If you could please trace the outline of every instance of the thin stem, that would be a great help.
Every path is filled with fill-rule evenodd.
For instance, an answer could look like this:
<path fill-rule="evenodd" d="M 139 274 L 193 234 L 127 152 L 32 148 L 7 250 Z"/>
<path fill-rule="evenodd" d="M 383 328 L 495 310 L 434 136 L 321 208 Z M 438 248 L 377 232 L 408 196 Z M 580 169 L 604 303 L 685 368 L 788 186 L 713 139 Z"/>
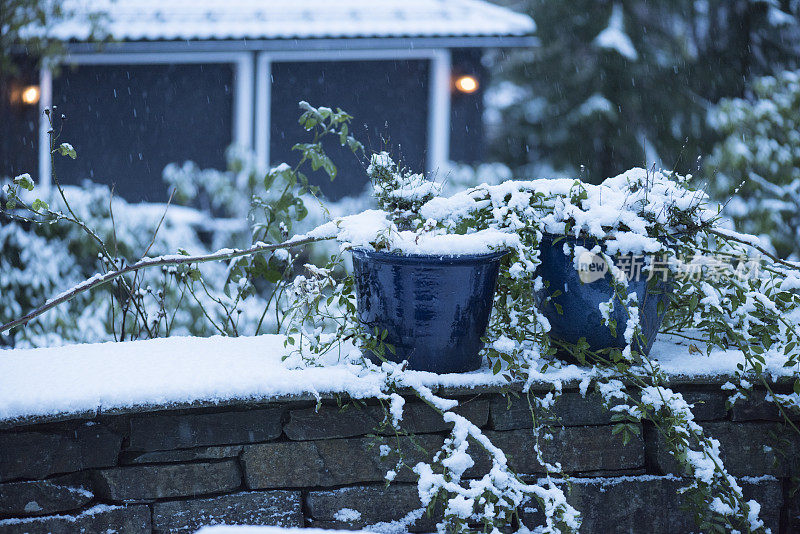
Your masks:
<path fill-rule="evenodd" d="M 18 326 L 26 324 L 32 319 L 59 305 L 72 299 L 82 293 L 96 288 L 121 277 L 126 274 L 148 268 L 172 265 L 180 265 L 225 260 L 281 249 L 296 247 L 320 241 L 333 239 L 335 236 L 327 236 L 290 240 L 277 244 L 259 244 L 247 249 L 225 250 L 205 255 L 185 256 L 172 255 L 146 259 L 118 270 L 109 272 L 103 275 L 96 275 L 54 298 L 22 317 L 0 326 L 0 332 L 4 332 Z"/>

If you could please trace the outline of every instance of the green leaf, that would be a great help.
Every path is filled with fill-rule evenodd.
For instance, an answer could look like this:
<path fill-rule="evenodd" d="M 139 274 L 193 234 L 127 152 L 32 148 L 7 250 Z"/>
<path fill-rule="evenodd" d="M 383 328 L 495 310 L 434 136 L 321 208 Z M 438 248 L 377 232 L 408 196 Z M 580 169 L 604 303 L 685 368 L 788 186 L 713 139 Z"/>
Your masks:
<path fill-rule="evenodd" d="M 13 182 L 26 190 L 31 191 L 34 189 L 34 183 L 29 173 L 25 173 L 20 175 L 19 175 L 14 178 Z"/>
<path fill-rule="evenodd" d="M 71 144 L 67 143 L 62 143 L 57 149 L 59 153 L 63 156 L 67 156 L 74 160 L 77 158 L 77 152 Z"/>
<path fill-rule="evenodd" d="M 493 368 L 493 374 L 495 374 L 496 375 L 500 373 L 502 366 L 502 362 L 499 358 L 494 365 Z"/>
<path fill-rule="evenodd" d="M 303 220 L 308 214 L 308 210 L 305 205 L 301 198 L 297 197 L 295 201 L 295 205 L 296 217 L 297 221 Z"/>
<path fill-rule="evenodd" d="M 45 202 L 40 199 L 35 199 L 32 204 L 32 209 L 35 211 L 45 211 L 49 209 L 49 205 Z"/>

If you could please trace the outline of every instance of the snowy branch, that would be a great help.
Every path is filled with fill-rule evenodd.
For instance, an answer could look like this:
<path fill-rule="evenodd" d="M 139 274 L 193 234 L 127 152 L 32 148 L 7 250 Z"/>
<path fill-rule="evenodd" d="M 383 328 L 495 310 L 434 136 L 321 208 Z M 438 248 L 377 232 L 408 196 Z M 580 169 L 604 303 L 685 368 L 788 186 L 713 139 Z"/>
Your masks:
<path fill-rule="evenodd" d="M 247 249 L 222 249 L 213 253 L 204 255 L 173 255 L 148 258 L 118 270 L 96 275 L 63 292 L 22 317 L 0 326 L 0 333 L 25 324 L 34 318 L 61 304 L 70 300 L 82 293 L 106 284 L 127 274 L 148 268 L 175 265 L 182 265 L 227 260 L 276 250 L 296 247 L 320 241 L 333 239 L 336 235 L 324 235 L 315 234 L 305 237 L 296 237 L 282 243 L 274 244 L 259 243 Z"/>
<path fill-rule="evenodd" d="M 758 238 L 754 236 L 743 234 L 733 231 L 720 228 L 714 228 L 710 227 L 705 229 L 707 232 L 732 241 L 749 246 L 766 256 L 776 263 L 795 270 L 800 269 L 800 263 L 784 260 L 773 254 L 759 244 Z"/>

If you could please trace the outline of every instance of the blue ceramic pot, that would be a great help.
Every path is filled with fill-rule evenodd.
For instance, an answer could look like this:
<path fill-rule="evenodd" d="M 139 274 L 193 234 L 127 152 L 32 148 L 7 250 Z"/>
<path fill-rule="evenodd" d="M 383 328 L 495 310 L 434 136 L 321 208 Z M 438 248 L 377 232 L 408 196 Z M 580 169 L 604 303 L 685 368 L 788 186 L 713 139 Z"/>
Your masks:
<path fill-rule="evenodd" d="M 617 301 L 611 316 L 616 322 L 616 337 L 604 323 L 599 308 L 600 303 L 609 301 L 613 294 L 609 273 L 598 272 L 593 276 L 591 270 L 584 269 L 582 278 L 576 269 L 571 255 L 564 254 L 563 243 L 568 243 L 571 248 L 578 244 L 589 250 L 598 244 L 597 240 L 544 234 L 540 247 L 540 264 L 536 273 L 550 284 L 536 294 L 540 309 L 551 324 L 550 334 L 554 339 L 573 344 L 584 336 L 592 351 L 604 349 L 625 347 L 624 333 L 627 323 L 627 311 Z M 668 302 L 669 284 L 664 282 L 648 283 L 646 274 L 638 279 L 628 280 L 628 291 L 637 293 L 642 333 L 646 341 L 645 346 L 634 345 L 636 349 L 643 354 L 648 354 L 660 328 Z M 545 298 L 557 290 L 563 292 L 549 301 Z M 658 312 L 659 304 L 663 300 L 662 313 Z M 621 267 L 619 259 L 615 258 L 616 266 Z M 560 314 L 555 304 L 562 308 Z"/>
<path fill-rule="evenodd" d="M 384 357 L 395 362 L 409 361 L 409 369 L 442 373 L 454 373 L 474 370 L 481 366 L 482 337 L 488 324 L 501 259 L 507 252 L 474 255 L 438 256 L 396 254 L 363 250 L 352 250 L 356 286 L 357 304 L 359 320 L 370 332 L 376 327 L 381 331 L 388 331 L 386 342 L 395 346 L 396 354 L 387 351 Z M 375 362 L 377 357 L 370 355 Z"/>

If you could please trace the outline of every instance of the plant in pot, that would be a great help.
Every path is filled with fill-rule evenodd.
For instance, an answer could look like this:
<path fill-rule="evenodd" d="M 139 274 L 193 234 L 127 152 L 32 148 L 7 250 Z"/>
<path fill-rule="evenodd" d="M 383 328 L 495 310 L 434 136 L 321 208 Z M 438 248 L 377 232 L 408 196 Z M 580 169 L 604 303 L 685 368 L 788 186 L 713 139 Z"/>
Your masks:
<path fill-rule="evenodd" d="M 608 355 L 615 350 L 648 354 L 664 319 L 672 297 L 672 282 L 680 269 L 680 260 L 677 254 L 681 239 L 718 219 L 718 211 L 709 209 L 704 202 L 706 196 L 687 187 L 685 179 L 672 174 L 642 169 L 633 169 L 596 186 L 577 183 L 565 194 L 553 199 L 553 212 L 560 212 L 563 231 L 551 224 L 542 231 L 538 272 L 544 283 L 536 294 L 543 313 L 550 323 L 550 337 L 558 344 L 574 348 L 560 354 L 567 356 L 586 351 Z"/>
<path fill-rule="evenodd" d="M 586 353 L 599 354 L 612 360 L 648 354 L 671 301 L 673 280 L 683 264 L 678 255 L 693 234 L 717 220 L 719 211 L 708 208 L 705 195 L 688 187 L 685 177 L 642 169 L 634 169 L 594 186 L 570 179 L 511 181 L 494 186 L 482 185 L 447 198 L 434 198 L 419 209 L 422 216 L 454 230 L 463 227 L 513 231 L 521 241 L 514 254 L 508 257 L 501 268 L 488 348 L 497 370 L 510 369 L 512 375 L 542 356 L 557 354 L 560 358 L 585 363 Z"/>
<path fill-rule="evenodd" d="M 504 372 L 509 377 L 530 375 L 529 370 L 551 365 L 553 355 L 572 362 L 603 361 L 636 363 L 649 352 L 673 296 L 671 290 L 698 233 L 718 221 L 718 210 L 709 209 L 704 193 L 690 189 L 684 177 L 636 168 L 595 186 L 571 179 L 512 180 L 496 185 L 483 184 L 445 198 L 438 195 L 438 186 L 419 175 L 400 170 L 386 154 L 374 155 L 368 169 L 380 210 L 371 210 L 332 222 L 344 247 L 352 251 L 355 274 L 348 303 L 358 318 L 348 331 L 339 330 L 339 338 L 367 340 L 366 352 L 374 357 L 409 362 L 411 368 L 441 372 L 474 369 L 481 364 L 480 349 L 485 347 L 495 373 Z"/>
<path fill-rule="evenodd" d="M 386 152 L 372 155 L 368 170 L 378 208 L 336 219 L 314 231 L 315 235 L 335 237 L 340 242 L 340 252 L 325 267 L 307 266 L 308 273 L 295 279 L 290 290 L 286 324 L 287 344 L 294 346 L 305 363 L 320 363 L 331 353 L 342 355 L 342 342 L 355 342 L 361 351 L 352 362 L 364 364 L 361 354 L 376 364 L 383 361 L 406 362 L 409 369 L 439 373 L 465 372 L 478 369 L 482 362 L 483 339 L 491 313 L 497 278 L 502 258 L 519 245 L 519 237 L 512 232 L 466 226 L 451 228 L 422 217 L 419 210 L 439 194 L 441 185 L 399 167 Z M 352 254 L 353 274 L 343 274 L 345 252 Z"/>
<path fill-rule="evenodd" d="M 493 230 L 450 232 L 438 227 L 436 221 L 423 219 L 419 213 L 421 207 L 440 193 L 440 185 L 420 175 L 399 168 L 386 152 L 372 156 L 368 172 L 380 211 L 368 212 L 367 217 L 352 219 L 345 225 L 340 223 L 340 239 L 347 242 L 352 254 L 358 315 L 361 325 L 368 331 L 379 333 L 388 350 L 379 353 L 370 350 L 368 355 L 375 359 L 385 358 L 398 362 L 407 361 L 410 369 L 440 373 L 463 372 L 477 369 L 481 364 L 482 338 L 488 325 L 501 259 L 517 241 L 514 235 Z"/>

